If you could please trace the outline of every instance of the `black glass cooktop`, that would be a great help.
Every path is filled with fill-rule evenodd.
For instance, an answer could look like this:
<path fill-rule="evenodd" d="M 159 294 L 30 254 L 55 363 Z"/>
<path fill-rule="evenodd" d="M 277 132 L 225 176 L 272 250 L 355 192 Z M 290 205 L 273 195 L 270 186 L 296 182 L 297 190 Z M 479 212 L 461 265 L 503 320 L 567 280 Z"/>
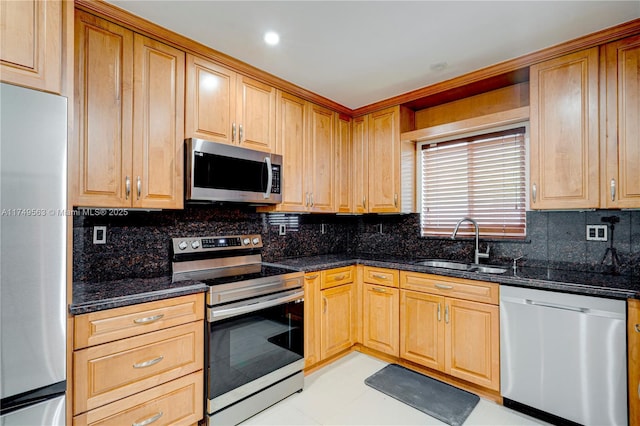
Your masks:
<path fill-rule="evenodd" d="M 266 265 L 249 265 L 238 268 L 230 268 L 223 270 L 199 271 L 182 273 L 179 277 L 174 277 L 173 281 L 178 281 L 187 279 L 199 281 L 207 285 L 212 286 L 236 282 L 265 278 L 298 272 L 297 270 Z"/>

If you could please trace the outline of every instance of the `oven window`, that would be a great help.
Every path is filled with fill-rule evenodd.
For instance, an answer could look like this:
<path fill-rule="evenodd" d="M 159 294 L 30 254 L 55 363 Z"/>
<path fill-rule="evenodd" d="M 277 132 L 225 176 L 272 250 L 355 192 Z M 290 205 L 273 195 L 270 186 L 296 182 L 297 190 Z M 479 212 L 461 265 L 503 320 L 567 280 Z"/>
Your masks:
<path fill-rule="evenodd" d="M 209 324 L 210 330 L 209 399 L 215 398 L 278 369 L 303 358 L 303 302 L 292 302 L 284 304 L 215 322 Z"/>

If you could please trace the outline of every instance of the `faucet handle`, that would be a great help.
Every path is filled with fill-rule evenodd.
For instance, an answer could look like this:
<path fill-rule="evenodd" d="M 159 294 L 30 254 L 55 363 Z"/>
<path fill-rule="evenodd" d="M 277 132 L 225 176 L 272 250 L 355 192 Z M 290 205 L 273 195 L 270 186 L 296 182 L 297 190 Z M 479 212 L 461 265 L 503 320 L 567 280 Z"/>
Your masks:
<path fill-rule="evenodd" d="M 524 258 L 526 256 L 522 255 L 521 256 L 513 258 L 513 269 L 516 270 L 517 266 L 517 261 Z"/>

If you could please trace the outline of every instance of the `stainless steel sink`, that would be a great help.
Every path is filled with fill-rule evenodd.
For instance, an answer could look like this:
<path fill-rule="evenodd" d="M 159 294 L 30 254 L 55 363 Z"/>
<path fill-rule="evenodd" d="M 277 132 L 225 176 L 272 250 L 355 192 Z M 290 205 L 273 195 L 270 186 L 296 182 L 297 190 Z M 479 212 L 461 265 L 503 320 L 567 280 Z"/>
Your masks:
<path fill-rule="evenodd" d="M 415 263 L 422 266 L 441 268 L 460 270 L 468 270 L 470 265 L 465 263 L 456 262 L 443 260 L 424 260 Z"/>
<path fill-rule="evenodd" d="M 428 259 L 426 260 L 419 261 L 414 264 L 429 267 L 451 269 L 471 272 L 475 272 L 491 274 L 501 274 L 507 271 L 503 268 L 494 266 L 464 263 L 452 261 L 435 259 Z"/>

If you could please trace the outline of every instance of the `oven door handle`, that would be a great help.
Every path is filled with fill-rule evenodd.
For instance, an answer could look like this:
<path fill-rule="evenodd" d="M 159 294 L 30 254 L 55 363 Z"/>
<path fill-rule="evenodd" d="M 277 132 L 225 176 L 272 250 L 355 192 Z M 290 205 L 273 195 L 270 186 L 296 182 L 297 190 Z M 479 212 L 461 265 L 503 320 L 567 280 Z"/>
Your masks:
<path fill-rule="evenodd" d="M 208 322 L 215 322 L 231 317 L 257 311 L 282 304 L 297 301 L 304 301 L 304 291 L 297 291 L 294 293 L 289 293 L 282 297 L 278 297 L 273 299 L 264 300 L 246 305 L 224 309 L 210 308 L 208 314 Z"/>

